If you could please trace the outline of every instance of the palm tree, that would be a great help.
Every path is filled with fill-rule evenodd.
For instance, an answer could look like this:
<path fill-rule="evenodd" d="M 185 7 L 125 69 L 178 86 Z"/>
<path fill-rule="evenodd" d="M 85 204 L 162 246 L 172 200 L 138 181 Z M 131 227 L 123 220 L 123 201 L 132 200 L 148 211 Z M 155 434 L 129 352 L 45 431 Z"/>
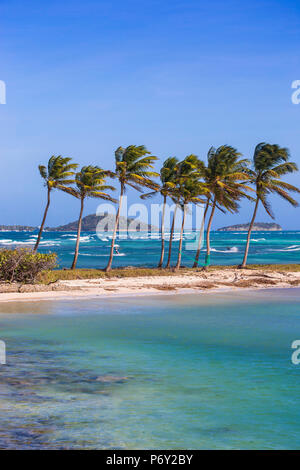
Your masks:
<path fill-rule="evenodd" d="M 178 208 L 182 207 L 180 204 L 180 196 L 178 190 L 178 183 L 180 175 L 181 167 L 180 163 L 177 159 L 177 163 L 174 169 L 174 180 L 175 188 L 173 188 L 172 194 L 171 198 L 175 206 L 174 210 L 173 215 L 170 233 L 169 239 L 168 250 L 168 257 L 166 266 L 166 270 L 170 268 L 172 251 L 173 238 L 174 234 L 175 226 L 177 211 Z"/>
<path fill-rule="evenodd" d="M 241 154 L 234 148 L 230 146 L 225 145 L 215 149 L 213 146 L 208 153 L 208 162 L 207 166 L 204 170 L 204 178 L 208 192 L 209 191 L 212 207 L 206 231 L 206 254 L 205 265 L 203 269 L 207 269 L 210 263 L 210 234 L 212 222 L 216 208 L 222 211 L 228 211 L 232 213 L 237 212 L 239 207 L 238 202 L 242 197 L 252 199 L 245 191 L 252 189 L 245 184 L 249 179 L 248 166 L 248 160 L 244 159 L 240 159 Z"/>
<path fill-rule="evenodd" d="M 67 188 L 64 190 L 80 200 L 80 210 L 78 222 L 76 246 L 75 249 L 74 257 L 71 269 L 75 269 L 77 262 L 79 251 L 80 236 L 82 223 L 82 218 L 84 207 L 85 198 L 99 198 L 113 202 L 117 202 L 105 191 L 110 190 L 115 190 L 115 188 L 105 184 L 106 177 L 109 175 L 109 172 L 102 169 L 91 165 L 82 167 L 75 177 L 75 188 Z"/>
<path fill-rule="evenodd" d="M 202 235 L 204 230 L 206 217 L 207 215 L 210 204 L 211 195 L 206 196 L 206 200 L 203 217 L 202 216 L 201 226 L 199 230 L 198 246 L 197 249 L 193 266 L 193 268 L 197 268 L 198 266 L 199 259 L 200 255 L 201 246 L 203 238 Z"/>
<path fill-rule="evenodd" d="M 175 205 L 175 207 L 173 215 L 171 227 L 169 239 L 168 250 L 168 257 L 166 267 L 167 269 L 170 268 L 171 259 L 172 249 L 173 238 L 175 227 L 175 225 L 177 210 L 179 206 L 179 199 L 174 196 L 173 195 L 172 200 Z"/>
<path fill-rule="evenodd" d="M 105 271 L 107 272 L 111 270 L 116 236 L 120 215 L 123 197 L 126 187 L 129 186 L 141 192 L 143 187 L 147 187 L 152 189 L 158 187 L 151 178 L 159 176 L 159 174 L 153 171 L 153 164 L 157 157 L 151 155 L 144 145 L 139 146 L 131 145 L 125 148 L 119 147 L 115 152 L 115 172 L 111 175 L 118 179 L 120 184 L 120 196 L 111 245 L 109 260 Z"/>
<path fill-rule="evenodd" d="M 240 268 L 245 268 L 246 266 L 251 236 L 251 232 L 255 221 L 259 204 L 261 202 L 265 210 L 270 217 L 274 219 L 274 215 L 270 204 L 267 198 L 272 193 L 278 195 L 295 207 L 298 207 L 298 202 L 291 197 L 289 192 L 295 192 L 300 193 L 300 190 L 296 187 L 281 180 L 282 176 L 298 171 L 296 163 L 288 161 L 290 157 L 288 149 L 275 145 L 264 143 L 259 143 L 255 149 L 253 159 L 253 169 L 249 171 L 251 179 L 256 189 L 256 195 L 254 211 L 249 227 L 243 262 Z"/>
<path fill-rule="evenodd" d="M 160 259 L 158 264 L 158 268 L 162 268 L 164 258 L 165 246 L 165 238 L 164 234 L 165 230 L 165 214 L 167 199 L 168 196 L 172 197 L 172 192 L 175 187 L 174 181 L 176 174 L 176 167 L 178 163 L 178 159 L 175 157 L 170 157 L 165 160 L 162 167 L 160 171 L 160 177 L 161 183 L 156 190 L 149 193 L 141 196 L 142 199 L 146 199 L 155 195 L 159 192 L 163 198 L 163 206 L 161 222 L 160 228 L 161 242 L 161 252 Z"/>
<path fill-rule="evenodd" d="M 210 203 L 211 197 L 211 193 L 208 186 L 205 181 L 202 183 L 203 187 L 203 188 L 206 198 L 204 212 L 202 219 L 201 224 L 199 231 L 198 245 L 197 249 L 193 266 L 193 268 L 197 268 L 199 260 L 202 241 L 203 237 L 202 236 L 204 230 L 206 218 L 209 207 L 212 204 Z M 199 181 L 204 178 L 207 173 L 207 169 L 204 162 L 202 160 L 198 160 L 198 166 L 197 170 Z"/>
<path fill-rule="evenodd" d="M 197 204 L 205 202 L 198 196 L 207 194 L 208 191 L 205 184 L 199 180 L 200 173 L 199 169 L 203 167 L 203 163 L 197 156 L 192 154 L 186 157 L 179 165 L 179 169 L 177 179 L 177 186 L 176 190 L 178 193 L 178 199 L 182 208 L 183 212 L 182 222 L 181 226 L 177 262 L 174 270 L 179 270 L 181 263 L 182 252 L 183 236 L 187 206 L 190 202 Z"/>
<path fill-rule="evenodd" d="M 65 158 L 61 156 L 53 156 L 49 159 L 47 167 L 43 165 L 39 165 L 39 171 L 42 178 L 44 179 L 45 183 L 44 183 L 47 188 L 47 202 L 42 221 L 36 243 L 34 247 L 34 252 L 36 252 L 38 248 L 43 230 L 47 215 L 50 204 L 50 195 L 52 190 L 55 189 L 65 190 L 66 186 L 75 182 L 72 178 L 76 169 L 78 165 L 74 163 L 70 163 L 71 158 Z"/>

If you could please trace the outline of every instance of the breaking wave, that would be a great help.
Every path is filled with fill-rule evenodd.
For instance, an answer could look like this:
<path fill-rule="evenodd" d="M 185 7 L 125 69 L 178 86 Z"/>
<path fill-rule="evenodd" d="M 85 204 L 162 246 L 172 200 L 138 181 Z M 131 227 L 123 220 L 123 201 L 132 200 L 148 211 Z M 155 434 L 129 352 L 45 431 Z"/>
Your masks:
<path fill-rule="evenodd" d="M 211 249 L 212 252 L 225 253 L 235 253 L 239 252 L 239 251 L 238 247 L 232 247 L 225 250 L 219 250 L 212 248 Z"/>
<path fill-rule="evenodd" d="M 280 252 L 295 252 L 300 251 L 300 246 L 298 245 L 292 245 L 290 246 L 285 248 L 279 249 L 270 249 L 267 251 Z"/>

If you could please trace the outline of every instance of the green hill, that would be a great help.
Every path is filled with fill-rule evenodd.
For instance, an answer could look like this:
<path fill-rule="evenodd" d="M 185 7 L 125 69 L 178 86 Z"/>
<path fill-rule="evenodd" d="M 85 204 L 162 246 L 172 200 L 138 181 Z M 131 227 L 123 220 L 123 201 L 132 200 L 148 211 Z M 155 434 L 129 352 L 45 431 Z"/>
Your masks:
<path fill-rule="evenodd" d="M 282 227 L 279 225 L 275 223 L 265 223 L 255 222 L 253 226 L 253 231 L 281 231 Z M 248 231 L 249 227 L 249 223 L 247 224 L 240 224 L 219 228 L 218 231 Z"/>
<path fill-rule="evenodd" d="M 85 216 L 82 220 L 82 231 L 91 231 L 95 232 L 98 224 L 106 217 L 106 223 L 104 227 L 103 226 L 103 231 L 108 231 L 108 227 L 113 227 L 115 219 L 115 216 L 108 214 L 103 214 L 98 216 L 91 214 L 92 215 Z M 120 217 L 120 231 L 125 230 L 148 231 L 152 230 L 157 231 L 158 229 L 135 219 L 131 218 Z M 48 227 L 44 230 L 49 231 L 66 232 L 73 231 L 77 231 L 78 222 L 77 220 L 67 224 L 56 227 Z"/>

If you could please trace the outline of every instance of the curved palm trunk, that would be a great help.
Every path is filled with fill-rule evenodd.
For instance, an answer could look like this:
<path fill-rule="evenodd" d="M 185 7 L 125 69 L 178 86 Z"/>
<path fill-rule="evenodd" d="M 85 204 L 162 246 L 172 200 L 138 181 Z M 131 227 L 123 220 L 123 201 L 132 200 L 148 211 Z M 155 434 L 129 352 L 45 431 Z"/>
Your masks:
<path fill-rule="evenodd" d="M 175 270 L 179 270 L 181 263 L 182 252 L 183 234 L 185 222 L 186 214 L 186 205 L 184 205 L 183 215 L 181 228 L 180 235 L 179 247 L 178 254 L 177 263 L 175 267 Z"/>
<path fill-rule="evenodd" d="M 242 264 L 241 266 L 240 264 L 240 268 L 245 268 L 246 266 L 249 248 L 251 236 L 252 229 L 254 224 L 257 212 L 259 202 L 259 198 L 257 196 L 257 198 L 253 215 L 249 226 L 247 240 L 245 249 L 244 258 Z"/>
<path fill-rule="evenodd" d="M 165 216 L 166 202 L 167 198 L 168 197 L 164 196 L 163 207 L 162 217 L 161 228 L 161 253 L 160 260 L 158 264 L 158 268 L 162 268 L 163 261 L 164 257 L 165 245 L 164 234 L 165 220 Z"/>
<path fill-rule="evenodd" d="M 206 235 L 206 252 L 205 265 L 202 269 L 207 270 L 210 264 L 210 232 L 213 218 L 216 206 L 216 198 L 214 198 L 213 205 L 208 223 Z"/>
<path fill-rule="evenodd" d="M 174 232 L 176 215 L 177 209 L 177 204 L 176 204 L 173 216 L 172 224 L 171 229 L 169 241 L 169 245 L 168 258 L 166 268 L 169 268 L 170 266 L 172 249 L 172 245 Z"/>
<path fill-rule="evenodd" d="M 125 185 L 121 184 L 121 188 L 119 204 L 118 209 L 116 216 L 115 224 L 114 229 L 111 245 L 110 254 L 109 260 L 105 270 L 107 272 L 109 272 L 111 269 L 113 258 L 115 241 L 116 237 L 117 230 L 119 222 L 121 206 L 122 206 L 122 202 L 124 191 L 124 186 Z"/>
<path fill-rule="evenodd" d="M 73 262 L 71 268 L 73 271 L 76 267 L 79 251 L 80 238 L 82 222 L 82 218 L 84 206 L 84 200 L 85 199 L 81 198 L 81 205 L 78 223 L 77 236 L 76 244 Z"/>
<path fill-rule="evenodd" d="M 200 254 L 201 246 L 202 239 L 201 234 L 203 231 L 205 223 L 205 221 L 209 205 L 209 198 L 206 204 L 204 213 L 200 229 L 199 233 L 199 237 L 197 250 L 194 263 L 193 266 L 193 268 L 197 268 Z"/>
<path fill-rule="evenodd" d="M 50 191 L 52 191 L 48 188 L 47 198 L 47 202 L 42 222 L 40 228 L 36 243 L 33 251 L 36 252 L 38 248 L 43 230 L 47 215 L 48 210 L 50 205 Z"/>

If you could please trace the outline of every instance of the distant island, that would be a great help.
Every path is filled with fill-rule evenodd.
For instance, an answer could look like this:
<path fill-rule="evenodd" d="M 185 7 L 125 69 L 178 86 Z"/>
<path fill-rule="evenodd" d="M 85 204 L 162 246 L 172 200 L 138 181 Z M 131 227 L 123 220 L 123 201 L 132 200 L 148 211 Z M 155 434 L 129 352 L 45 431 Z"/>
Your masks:
<path fill-rule="evenodd" d="M 103 228 L 103 232 L 107 231 L 112 230 L 115 220 L 115 216 L 111 214 L 106 214 L 96 215 L 92 214 L 82 218 L 82 231 L 95 231 L 98 224 L 102 222 L 105 217 L 105 224 Z M 133 218 L 126 218 L 121 216 L 119 224 L 120 228 L 120 231 L 127 230 L 145 231 L 158 230 L 157 228 Z M 66 232 L 73 231 L 77 231 L 78 222 L 77 220 L 62 226 L 54 227 L 47 227 L 46 230 L 49 231 Z"/>
<path fill-rule="evenodd" d="M 103 232 L 109 231 L 109 225 L 111 231 L 115 220 L 115 216 L 110 214 L 102 214 L 98 216 L 93 214 L 90 214 L 82 219 L 82 231 L 91 231 L 95 232 L 98 224 L 102 222 L 104 218 L 106 218 L 105 223 L 106 222 L 103 228 Z M 128 230 L 145 231 L 158 231 L 158 228 L 142 222 L 137 219 L 131 218 L 127 218 L 120 216 L 120 231 Z M 55 227 L 46 227 L 44 231 L 51 232 L 77 232 L 78 222 L 77 220 L 68 224 Z M 4 232 L 9 231 L 26 231 L 32 232 L 40 230 L 38 226 L 8 225 L 0 225 L 0 231 Z"/>
<path fill-rule="evenodd" d="M 255 222 L 253 226 L 253 231 L 281 231 L 282 227 L 279 225 L 275 223 L 265 223 Z M 249 223 L 245 224 L 240 224 L 219 228 L 218 231 L 248 231 L 249 227 Z"/>
<path fill-rule="evenodd" d="M 98 224 L 106 217 L 106 224 L 103 228 L 103 232 L 108 231 L 108 225 L 112 226 L 114 221 L 114 216 L 110 214 L 104 214 L 97 216 L 92 214 L 82 218 L 82 231 L 95 231 Z M 127 218 L 120 216 L 120 231 L 124 230 L 149 231 L 158 231 L 158 228 L 142 222 L 133 218 Z M 39 226 L 11 225 L 0 225 L 0 232 L 17 231 L 25 231 L 34 232 L 39 230 Z M 46 227 L 45 231 L 52 232 L 76 232 L 78 221 L 74 221 L 67 224 L 56 227 Z M 253 227 L 253 231 L 280 231 L 283 229 L 280 225 L 273 223 L 262 223 L 256 222 Z M 218 231 L 247 231 L 249 227 L 249 223 L 247 224 L 240 224 L 219 228 Z"/>
<path fill-rule="evenodd" d="M 38 230 L 38 227 L 29 226 L 19 225 L 0 225 L 0 232 L 17 231 L 30 231 L 30 232 Z"/>

